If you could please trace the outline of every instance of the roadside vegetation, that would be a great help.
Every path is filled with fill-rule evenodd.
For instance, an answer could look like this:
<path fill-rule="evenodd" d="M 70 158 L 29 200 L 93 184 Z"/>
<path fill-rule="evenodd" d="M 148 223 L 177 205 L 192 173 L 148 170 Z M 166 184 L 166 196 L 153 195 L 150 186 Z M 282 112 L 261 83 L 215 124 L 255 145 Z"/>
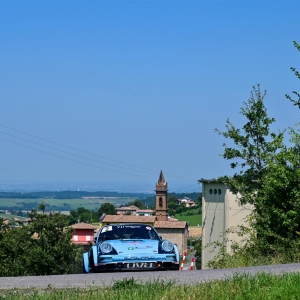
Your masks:
<path fill-rule="evenodd" d="M 248 219 L 248 225 L 228 229 L 238 233 L 239 236 L 243 236 L 243 241 L 239 243 L 232 242 L 232 254 L 227 254 L 222 244 L 212 243 L 220 249 L 219 253 L 207 266 L 215 268 L 240 267 L 244 266 L 277 263 L 300 262 L 300 135 L 299 124 L 292 128 L 276 132 L 271 130 L 271 125 L 275 122 L 275 118 L 269 117 L 265 103 L 266 92 L 261 90 L 259 84 L 252 89 L 249 100 L 245 102 L 240 111 L 247 121 L 241 128 L 235 127 L 229 118 L 226 122 L 225 131 L 215 130 L 229 142 L 224 144 L 223 158 L 230 161 L 231 168 L 235 170 L 235 174 L 231 177 L 226 176 L 218 178 L 219 181 L 228 184 L 233 193 L 240 196 L 239 200 L 241 204 L 251 204 L 254 208 Z M 300 94 L 293 92 L 296 100 L 289 96 L 286 97 L 296 106 L 300 107 Z M 291 68 L 295 75 L 300 79 L 300 74 L 295 68 Z M 294 46 L 300 53 L 300 45 L 294 42 Z"/>
<path fill-rule="evenodd" d="M 231 279 L 221 280 L 191 285 L 176 285 L 176 282 L 153 281 L 145 284 L 141 284 L 132 278 L 117 281 L 111 286 L 103 288 L 90 287 L 83 289 L 55 289 L 51 287 L 44 290 L 27 289 L 19 290 L 0 290 L 0 299 L 18 300 L 33 299 L 46 299 L 50 300 L 59 299 L 85 299 L 90 300 L 94 299 L 113 300 L 142 300 L 146 299 L 157 300 L 179 300 L 183 299 L 190 300 L 214 300 L 230 299 L 251 300 L 280 299 L 284 300 L 299 299 L 300 289 L 300 274 L 287 274 L 279 276 L 262 273 L 254 276 L 247 275 L 237 276 Z"/>
<path fill-rule="evenodd" d="M 82 273 L 82 257 L 83 249 L 80 247 L 71 243 L 72 230 L 68 225 L 67 217 L 60 214 L 56 214 L 44 215 L 44 207 L 43 203 L 40 207 L 42 212 L 38 215 L 37 211 L 32 211 L 30 215 L 32 222 L 27 226 L 15 228 L 11 228 L 7 225 L 2 225 L 0 232 L 0 277 L 40 275 L 48 275 L 74 273 Z M 0 220 L 1 225 L 3 220 Z"/>

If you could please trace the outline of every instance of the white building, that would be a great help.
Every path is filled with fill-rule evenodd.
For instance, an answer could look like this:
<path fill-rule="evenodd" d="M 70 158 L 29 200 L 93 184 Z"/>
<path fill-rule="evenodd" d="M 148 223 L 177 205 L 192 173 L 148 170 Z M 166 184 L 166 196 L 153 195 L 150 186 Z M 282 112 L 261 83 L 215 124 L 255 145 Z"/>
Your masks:
<path fill-rule="evenodd" d="M 154 212 L 154 210 L 148 209 L 145 209 L 141 210 L 137 210 L 136 213 L 137 216 L 152 216 Z"/>
<path fill-rule="evenodd" d="M 243 238 L 234 233 L 226 233 L 227 230 L 238 225 L 246 225 L 246 217 L 252 212 L 252 206 L 240 206 L 237 200 L 238 196 L 232 193 L 227 185 L 221 183 L 214 179 L 210 180 L 201 179 L 202 185 L 202 247 L 205 247 L 209 243 L 218 241 L 226 247 L 227 252 L 230 252 L 231 241 L 239 241 Z M 218 248 L 213 249 L 213 245 L 202 249 L 202 269 L 207 269 L 207 263 L 214 258 L 214 257 L 218 252 Z"/>
<path fill-rule="evenodd" d="M 189 207 L 196 206 L 196 202 L 191 199 L 187 197 L 185 197 L 181 199 L 177 199 L 178 204 L 180 204 L 184 203 L 186 207 Z"/>

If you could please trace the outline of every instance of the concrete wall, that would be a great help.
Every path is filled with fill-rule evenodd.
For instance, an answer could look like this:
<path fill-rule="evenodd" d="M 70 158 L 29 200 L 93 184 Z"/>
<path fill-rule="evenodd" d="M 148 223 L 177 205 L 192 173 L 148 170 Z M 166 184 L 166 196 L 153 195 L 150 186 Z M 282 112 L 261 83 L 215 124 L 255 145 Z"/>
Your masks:
<path fill-rule="evenodd" d="M 204 182 L 202 180 L 202 243 L 203 247 L 212 242 L 218 242 L 225 246 L 228 253 L 230 249 L 231 242 L 226 242 L 226 240 L 240 241 L 243 237 L 239 237 L 234 233 L 226 233 L 227 229 L 239 225 L 245 225 L 246 217 L 251 213 L 252 207 L 250 206 L 239 206 L 237 199 L 237 195 L 235 195 L 230 191 L 229 187 L 221 183 L 214 181 Z M 202 250 L 202 269 L 206 269 L 208 261 L 212 260 L 219 250 L 219 248 L 213 249 L 214 246 L 209 246 Z"/>
<path fill-rule="evenodd" d="M 224 197 L 225 187 L 223 186 L 221 190 L 221 195 L 217 191 L 221 188 L 220 184 L 204 184 L 203 182 L 202 187 L 202 243 L 203 247 L 209 243 L 216 241 L 218 241 L 223 244 L 224 243 L 225 227 L 225 216 L 224 211 L 225 201 Z M 202 250 L 202 269 L 204 269 L 208 261 L 212 259 L 216 255 L 217 251 L 213 251 L 213 246 L 211 246 Z M 212 189 L 212 191 L 217 190 L 216 195 L 213 191 L 211 195 L 208 190 Z"/>
<path fill-rule="evenodd" d="M 226 228 L 231 228 L 235 227 L 239 225 L 245 225 L 247 226 L 246 220 L 249 215 L 252 211 L 253 210 L 253 206 L 249 205 L 245 205 L 241 206 L 238 204 L 237 197 L 231 193 L 229 189 L 226 190 L 225 199 L 226 207 L 225 216 L 226 224 Z M 240 242 L 244 237 L 239 236 L 235 233 L 230 232 L 226 234 L 226 236 L 228 240 L 226 244 L 226 248 L 227 252 L 230 252 L 231 248 L 232 241 L 235 241 Z"/>
<path fill-rule="evenodd" d="M 164 239 L 170 240 L 173 243 L 177 245 L 179 252 L 182 255 L 184 251 L 188 250 L 187 249 L 187 241 L 188 233 L 187 229 L 177 229 L 171 228 L 173 229 L 167 228 L 155 228 L 159 236 L 160 236 Z"/>

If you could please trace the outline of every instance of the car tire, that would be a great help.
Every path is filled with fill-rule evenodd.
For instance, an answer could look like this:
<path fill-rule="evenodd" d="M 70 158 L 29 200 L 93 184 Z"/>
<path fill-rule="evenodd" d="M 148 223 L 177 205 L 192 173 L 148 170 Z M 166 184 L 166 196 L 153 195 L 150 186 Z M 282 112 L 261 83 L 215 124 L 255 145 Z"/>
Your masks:
<path fill-rule="evenodd" d="M 89 273 L 94 273 L 95 272 L 94 261 L 93 259 L 93 255 L 90 256 L 89 265 Z"/>

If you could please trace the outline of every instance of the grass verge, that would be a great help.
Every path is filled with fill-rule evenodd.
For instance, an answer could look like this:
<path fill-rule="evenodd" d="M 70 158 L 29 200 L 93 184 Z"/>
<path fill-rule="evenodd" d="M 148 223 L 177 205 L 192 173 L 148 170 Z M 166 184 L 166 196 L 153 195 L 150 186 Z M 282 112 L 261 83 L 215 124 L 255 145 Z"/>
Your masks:
<path fill-rule="evenodd" d="M 222 280 L 192 285 L 177 285 L 173 282 L 155 281 L 142 284 L 132 278 L 128 278 L 115 282 L 111 287 L 104 288 L 67 289 L 61 290 L 57 289 L 35 290 L 30 289 L 20 290 L 0 290 L 0 299 L 21 299 L 47 299 L 51 300 L 62 299 L 86 299 L 90 300 L 94 299 L 107 300 L 139 300 L 141 299 L 162 300 L 186 299 L 184 300 L 233 299 L 244 299 L 248 300 L 257 299 L 290 299 L 299 299 L 300 291 L 300 274 L 295 273 L 278 276 L 263 273 L 253 276 L 248 275 L 236 276 L 231 279 Z"/>

